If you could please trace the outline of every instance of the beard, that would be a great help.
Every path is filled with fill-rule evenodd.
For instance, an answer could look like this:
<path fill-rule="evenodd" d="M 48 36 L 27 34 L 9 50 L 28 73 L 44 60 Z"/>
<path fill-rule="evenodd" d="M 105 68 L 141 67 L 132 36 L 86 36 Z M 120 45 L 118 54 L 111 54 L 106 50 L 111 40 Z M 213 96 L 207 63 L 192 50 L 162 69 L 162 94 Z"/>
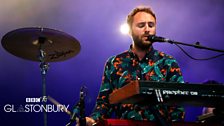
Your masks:
<path fill-rule="evenodd" d="M 147 41 L 140 38 L 143 38 L 145 36 L 150 36 L 148 35 L 142 35 L 141 37 L 137 36 L 136 35 L 132 33 L 132 37 L 134 42 L 134 44 L 137 48 L 142 50 L 145 51 L 150 50 L 148 49 L 152 46 L 152 42 L 151 42 L 147 40 Z"/>

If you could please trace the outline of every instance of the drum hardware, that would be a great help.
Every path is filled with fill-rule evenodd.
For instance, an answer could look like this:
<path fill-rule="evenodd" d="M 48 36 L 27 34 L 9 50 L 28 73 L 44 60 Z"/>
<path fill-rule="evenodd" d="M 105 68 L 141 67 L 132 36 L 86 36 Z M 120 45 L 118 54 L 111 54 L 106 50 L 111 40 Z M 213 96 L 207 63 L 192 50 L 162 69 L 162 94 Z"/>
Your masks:
<path fill-rule="evenodd" d="M 22 28 L 11 31 L 4 35 L 1 42 L 4 49 L 10 53 L 16 56 L 24 59 L 29 60 L 40 62 L 40 66 L 42 81 L 42 93 L 43 97 L 47 97 L 46 90 L 46 75 L 49 68 L 49 64 L 46 62 L 52 62 L 63 61 L 73 57 L 79 53 L 81 48 L 80 44 L 77 39 L 70 35 L 61 31 L 56 30 L 47 28 L 31 27 L 27 27 L 29 28 Z M 47 114 L 45 110 L 44 113 L 44 126 L 47 126 Z M 43 102 L 43 105 L 46 106 L 46 102 Z"/>

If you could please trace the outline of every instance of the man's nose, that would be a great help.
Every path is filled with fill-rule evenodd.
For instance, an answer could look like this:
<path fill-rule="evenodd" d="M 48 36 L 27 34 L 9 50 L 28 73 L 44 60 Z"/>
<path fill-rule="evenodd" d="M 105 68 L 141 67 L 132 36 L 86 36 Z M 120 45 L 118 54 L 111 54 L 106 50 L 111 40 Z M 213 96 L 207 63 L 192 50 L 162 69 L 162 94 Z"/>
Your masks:
<path fill-rule="evenodd" d="M 144 30 L 145 34 L 148 34 L 150 32 L 150 28 L 146 23 Z"/>
<path fill-rule="evenodd" d="M 145 32 L 149 32 L 150 30 L 150 28 L 148 24 L 146 24 L 145 27 Z"/>

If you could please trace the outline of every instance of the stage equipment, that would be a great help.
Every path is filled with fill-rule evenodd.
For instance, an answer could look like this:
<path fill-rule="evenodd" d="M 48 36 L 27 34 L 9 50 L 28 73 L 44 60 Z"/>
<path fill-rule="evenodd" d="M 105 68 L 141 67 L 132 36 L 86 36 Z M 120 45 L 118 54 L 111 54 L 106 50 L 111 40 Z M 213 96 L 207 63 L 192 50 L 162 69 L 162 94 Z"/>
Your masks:
<path fill-rule="evenodd" d="M 42 93 L 43 97 L 47 97 L 46 92 L 46 74 L 49 68 L 49 64 L 46 62 L 50 62 L 63 61 L 73 57 L 79 53 L 81 48 L 80 44 L 77 39 L 70 35 L 61 31 L 56 30 L 48 28 L 34 27 L 29 27 L 27 28 L 22 28 L 11 31 L 4 35 L 1 42 L 2 42 L 2 46 L 10 53 L 18 57 L 29 60 L 40 62 L 40 66 L 42 79 Z M 44 126 L 47 126 L 47 115 L 45 110 L 44 113 Z M 46 105 L 45 101 L 43 104 Z"/>

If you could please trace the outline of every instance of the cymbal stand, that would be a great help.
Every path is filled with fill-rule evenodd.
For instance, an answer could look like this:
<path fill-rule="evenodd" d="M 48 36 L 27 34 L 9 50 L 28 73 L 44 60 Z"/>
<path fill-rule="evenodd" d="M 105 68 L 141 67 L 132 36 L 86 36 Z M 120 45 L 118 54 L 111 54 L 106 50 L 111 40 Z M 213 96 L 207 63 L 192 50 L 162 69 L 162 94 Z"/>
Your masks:
<path fill-rule="evenodd" d="M 49 67 L 49 63 L 48 65 L 45 61 L 45 57 L 46 55 L 43 49 L 44 49 L 43 45 L 46 39 L 45 37 L 39 37 L 38 39 L 39 45 L 40 43 L 39 52 L 40 68 L 41 69 L 42 85 L 42 92 L 43 98 L 44 98 L 48 97 L 46 95 L 46 74 Z M 47 126 L 47 113 L 44 109 L 44 126 Z M 46 102 L 47 101 L 43 100 L 42 99 L 44 107 L 46 107 Z"/>

